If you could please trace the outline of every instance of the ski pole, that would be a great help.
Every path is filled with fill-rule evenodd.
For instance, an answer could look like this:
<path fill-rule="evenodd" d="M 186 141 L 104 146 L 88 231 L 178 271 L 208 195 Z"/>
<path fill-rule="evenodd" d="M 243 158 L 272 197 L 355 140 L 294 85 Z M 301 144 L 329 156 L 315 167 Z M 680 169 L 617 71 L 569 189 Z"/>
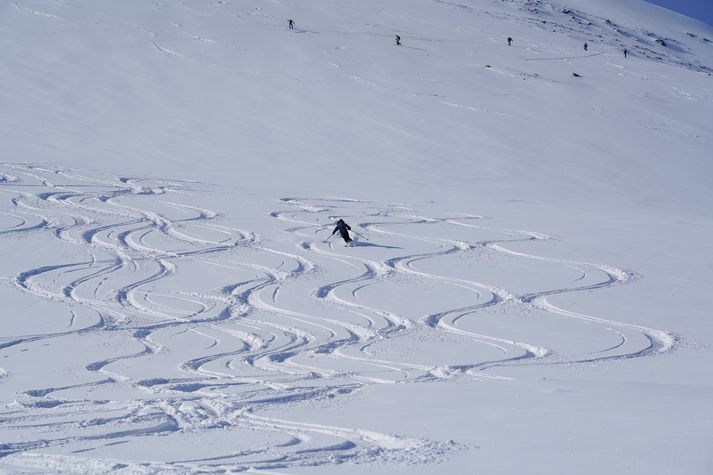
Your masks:
<path fill-rule="evenodd" d="M 352 230 L 353 233 L 362 238 L 368 240 L 366 241 L 370 240 L 364 236 L 360 234 L 355 231 Z"/>
<path fill-rule="evenodd" d="M 330 241 L 328 240 L 332 239 L 330 238 L 334 236 L 334 233 L 332 234 L 324 241 L 326 243 Z"/>

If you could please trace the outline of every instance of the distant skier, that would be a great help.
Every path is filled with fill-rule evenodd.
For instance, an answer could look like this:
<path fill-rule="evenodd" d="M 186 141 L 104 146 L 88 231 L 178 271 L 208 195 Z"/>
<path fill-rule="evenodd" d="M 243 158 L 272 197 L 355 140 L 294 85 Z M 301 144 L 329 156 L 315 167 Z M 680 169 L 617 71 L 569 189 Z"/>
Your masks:
<path fill-rule="evenodd" d="M 339 219 L 336 224 L 336 226 L 331 234 L 334 235 L 338 230 L 347 247 L 352 241 L 348 231 L 352 229 L 343 219 Z"/>
<path fill-rule="evenodd" d="M 588 51 L 588 45 L 585 41 L 584 46 L 584 50 L 585 52 Z"/>
<path fill-rule="evenodd" d="M 290 30 L 294 29 L 294 21 L 291 19 L 288 20 L 288 26 Z"/>
<path fill-rule="evenodd" d="M 627 58 L 628 51 L 626 50 L 628 49 L 624 49 L 623 51 L 625 59 L 626 58 Z"/>
<path fill-rule="evenodd" d="M 508 46 L 511 46 L 513 41 L 514 40 L 510 37 L 507 38 Z"/>
<path fill-rule="evenodd" d="M 401 46 L 401 37 L 398 35 L 396 35 L 395 38 L 396 44 L 397 46 Z"/>

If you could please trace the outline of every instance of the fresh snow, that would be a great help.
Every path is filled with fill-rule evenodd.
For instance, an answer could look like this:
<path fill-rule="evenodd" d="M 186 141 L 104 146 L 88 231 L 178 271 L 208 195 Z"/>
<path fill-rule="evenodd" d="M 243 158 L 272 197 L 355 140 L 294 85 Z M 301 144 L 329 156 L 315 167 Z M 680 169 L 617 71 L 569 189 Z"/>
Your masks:
<path fill-rule="evenodd" d="M 0 3 L 0 304 L 0 473 L 272 473 L 705 474 L 713 472 L 713 338 L 711 278 L 713 271 L 713 27 L 638 0 L 404 0 L 382 1 L 12 0 Z M 342 217 L 360 234 L 352 247 L 329 235 Z"/>

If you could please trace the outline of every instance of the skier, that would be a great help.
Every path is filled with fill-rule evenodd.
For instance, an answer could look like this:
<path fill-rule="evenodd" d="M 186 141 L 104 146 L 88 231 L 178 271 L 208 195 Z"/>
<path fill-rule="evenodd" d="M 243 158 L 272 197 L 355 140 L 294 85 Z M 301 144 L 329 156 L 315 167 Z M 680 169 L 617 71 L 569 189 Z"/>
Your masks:
<path fill-rule="evenodd" d="M 288 20 L 288 25 L 289 29 L 294 29 L 294 21 L 291 19 Z"/>
<path fill-rule="evenodd" d="M 584 46 L 584 50 L 585 52 L 588 51 L 588 45 L 585 41 Z"/>
<path fill-rule="evenodd" d="M 623 51 L 625 59 L 626 57 L 627 59 L 627 53 L 628 53 L 627 49 L 624 49 Z"/>
<path fill-rule="evenodd" d="M 338 230 L 342 238 L 345 242 L 345 246 L 348 246 L 352 241 L 348 231 L 352 229 L 344 220 L 340 218 L 337 222 L 332 234 L 333 236 Z"/>
<path fill-rule="evenodd" d="M 510 37 L 507 38 L 508 46 L 511 46 L 513 41 L 514 40 Z"/>
<path fill-rule="evenodd" d="M 396 44 L 397 46 L 401 46 L 401 42 L 400 41 L 401 39 L 399 35 L 396 35 L 395 38 Z"/>

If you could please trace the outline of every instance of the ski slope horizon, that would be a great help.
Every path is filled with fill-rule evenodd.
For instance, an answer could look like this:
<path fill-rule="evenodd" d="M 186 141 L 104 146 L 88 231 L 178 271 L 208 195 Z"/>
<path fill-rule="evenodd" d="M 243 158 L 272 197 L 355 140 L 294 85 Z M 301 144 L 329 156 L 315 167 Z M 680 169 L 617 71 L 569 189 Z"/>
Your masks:
<path fill-rule="evenodd" d="M 684 3 L 667 0 L 647 0 L 649 3 L 654 4 L 705 23 L 709 25 L 713 25 L 713 8 L 704 1 L 698 1 L 696 0 Z"/>
<path fill-rule="evenodd" d="M 713 269 L 713 27 L 639 0 L 391 1 L 160 1 L 17 0 L 0 5 L 0 129 L 0 211 L 2 328 L 0 342 L 0 471 L 11 473 L 360 473 L 672 473 L 705 474 L 713 470 L 713 333 L 710 276 Z M 343 217 L 357 234 L 350 248 L 331 235 L 336 220 Z"/>

